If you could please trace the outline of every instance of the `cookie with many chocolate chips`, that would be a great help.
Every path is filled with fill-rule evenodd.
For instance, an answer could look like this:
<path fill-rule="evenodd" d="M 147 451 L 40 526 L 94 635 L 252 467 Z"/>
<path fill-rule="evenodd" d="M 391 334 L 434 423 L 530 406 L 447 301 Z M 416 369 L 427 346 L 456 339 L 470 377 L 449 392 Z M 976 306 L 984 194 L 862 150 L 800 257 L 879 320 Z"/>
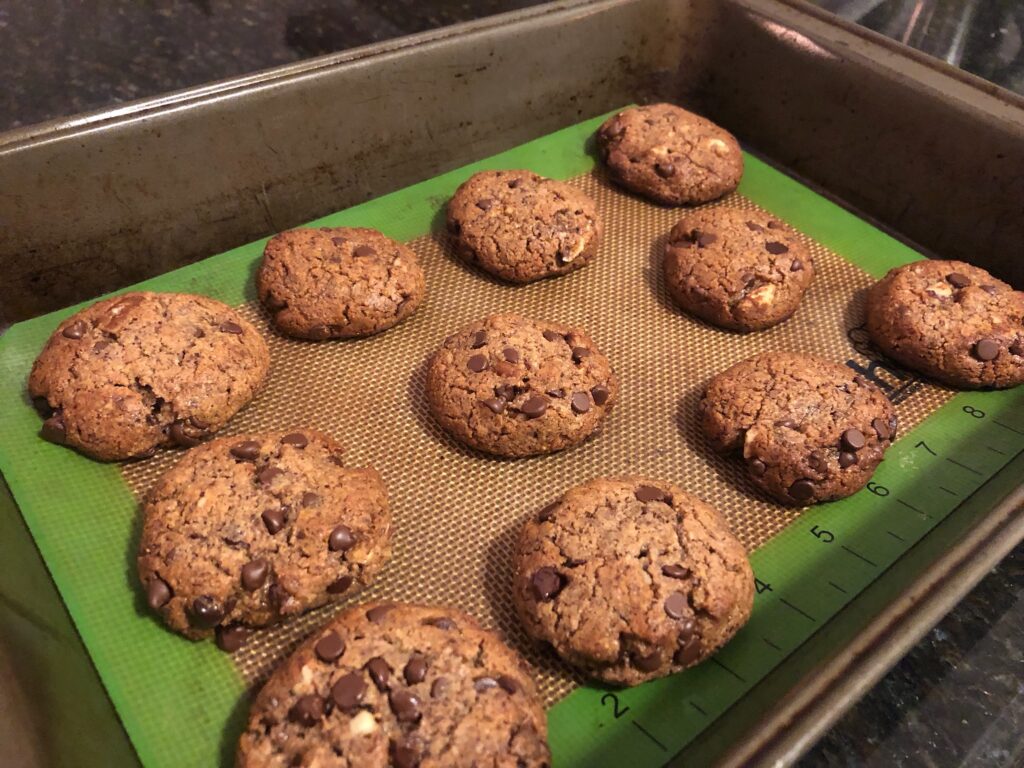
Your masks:
<path fill-rule="evenodd" d="M 425 290 L 424 276 L 415 253 L 406 246 L 372 229 L 340 227 L 336 228 L 298 228 L 278 234 L 267 242 L 257 279 L 259 297 L 282 332 L 295 337 L 318 340 L 367 336 L 392 327 L 413 314 L 422 300 Z"/>
<path fill-rule="evenodd" d="M 419 765 L 440 768 L 541 768 L 549 765 L 545 714 L 524 660 L 469 616 L 453 609 L 406 604 L 380 603 L 352 607 L 318 630 L 276 669 L 252 704 L 247 727 L 240 740 L 237 756 L 238 768 L 261 768 L 265 766 L 335 766 L 339 768 L 414 768 Z"/>
<path fill-rule="evenodd" d="M 666 284 L 673 299 L 681 308 L 717 326 L 738 331 L 761 330 L 786 320 L 794 313 L 814 274 L 813 260 L 809 251 L 788 226 L 768 215 L 723 206 L 699 209 L 688 214 L 673 227 L 666 245 L 664 261 Z"/>
<path fill-rule="evenodd" d="M 703 431 L 715 451 L 741 454 L 752 482 L 781 502 L 790 505 L 803 505 L 847 497 L 866 485 L 896 435 L 897 421 L 893 405 L 875 385 L 847 367 L 806 355 L 784 352 L 767 352 L 736 364 L 712 379 L 700 403 Z"/>
<path fill-rule="evenodd" d="M 738 142 L 730 133 L 708 120 L 672 104 L 661 103 L 627 109 L 608 119 L 597 131 L 598 148 L 613 180 L 628 189 L 657 202 L 668 205 L 697 204 L 714 200 L 732 191 L 737 187 L 743 172 L 743 158 Z"/>
<path fill-rule="evenodd" d="M 750 616 L 754 591 L 753 574 L 744 549 L 715 509 L 671 484 L 642 477 L 599 478 L 573 488 L 530 519 L 523 528 L 515 556 L 513 599 L 527 633 L 550 644 L 564 660 L 603 682 L 631 686 L 693 666 L 711 655 L 732 637 Z"/>
<path fill-rule="evenodd" d="M 447 225 L 453 244 L 461 257 L 495 276 L 514 283 L 525 283 L 552 276 L 562 275 L 582 267 L 594 258 L 601 240 L 604 227 L 594 202 L 583 192 L 567 184 L 523 170 L 478 172 L 459 187 L 448 204 Z"/>
<path fill-rule="evenodd" d="M 159 479 L 147 495 L 137 566 L 147 602 L 172 629 L 194 639 L 218 632 L 220 644 L 232 651 L 247 626 L 264 626 L 349 595 L 370 583 L 390 554 L 391 520 L 384 486 L 378 473 L 372 468 L 347 469 L 342 466 L 340 446 L 328 436 L 313 429 L 225 437 L 195 448 Z"/>
<path fill-rule="evenodd" d="M 619 383 L 606 357 L 599 351 L 591 338 L 581 329 L 555 323 L 536 321 L 513 314 L 498 314 L 472 324 L 446 339 L 430 362 L 426 378 L 426 396 L 432 412 L 440 424 L 458 440 L 481 451 L 502 456 L 519 457 L 553 452 L 579 443 L 600 430 L 618 395 Z"/>
<path fill-rule="evenodd" d="M 956 387 L 967 388 L 991 387 L 1006 388 L 1024 383 L 1024 293 L 993 277 L 983 269 L 958 261 L 921 260 L 893 269 L 869 291 L 866 312 L 866 326 L 874 344 L 887 355 L 905 366 Z"/>
<path fill-rule="evenodd" d="M 225 304 L 205 297 L 185 294 L 138 292 L 128 293 L 97 302 L 64 321 L 51 336 L 36 361 L 29 377 L 29 391 L 45 419 L 40 435 L 48 440 L 73 447 L 92 457 L 106 461 L 148 456 L 159 447 L 189 447 L 218 430 L 258 392 L 269 370 L 269 349 L 256 329 Z"/>

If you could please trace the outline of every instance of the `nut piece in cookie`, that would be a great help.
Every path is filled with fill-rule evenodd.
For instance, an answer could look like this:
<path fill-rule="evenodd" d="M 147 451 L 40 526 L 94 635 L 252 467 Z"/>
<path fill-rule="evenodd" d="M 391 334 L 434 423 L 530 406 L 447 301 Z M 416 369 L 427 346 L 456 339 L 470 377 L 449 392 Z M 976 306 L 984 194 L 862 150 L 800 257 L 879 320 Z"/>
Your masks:
<path fill-rule="evenodd" d="M 148 605 L 174 630 L 196 640 L 216 632 L 221 646 L 230 649 L 241 644 L 238 631 L 247 626 L 263 626 L 346 597 L 369 584 L 390 555 L 391 521 L 386 492 L 379 474 L 371 468 L 348 469 L 342 466 L 340 445 L 317 430 L 300 430 L 224 437 L 193 449 L 153 485 L 144 502 L 144 522 L 137 561 L 138 573 Z"/>
<path fill-rule="evenodd" d="M 1024 383 L 1024 293 L 993 277 L 985 270 L 960 261 L 920 260 L 892 270 L 869 290 L 866 311 L 866 326 L 873 342 L 879 349 L 902 365 L 955 387 L 966 388 L 994 387 L 1007 388 Z"/>
<path fill-rule="evenodd" d="M 664 268 L 667 287 L 675 303 L 686 311 L 719 327 L 746 332 L 764 329 L 788 319 L 795 311 L 814 275 L 813 257 L 791 228 L 768 215 L 720 206 L 700 209 L 686 215 L 671 229 L 665 249 Z"/>
<path fill-rule="evenodd" d="M 453 437 L 473 448 L 499 456 L 520 457 L 554 452 L 579 443 L 599 431 L 618 397 L 619 383 L 607 359 L 583 329 L 501 313 L 473 323 L 447 339 L 429 362 L 426 380 L 426 397 L 434 417 Z"/>
<path fill-rule="evenodd" d="M 29 378 L 29 392 L 45 420 L 40 433 L 45 440 L 70 446 L 93 458 L 108 461 L 149 456 L 159 447 L 191 447 L 222 428 L 233 415 L 250 402 L 263 384 L 269 368 L 269 349 L 256 329 L 231 308 L 213 299 L 189 294 L 133 292 L 96 302 L 63 322 L 51 336 L 35 362 Z"/>
<path fill-rule="evenodd" d="M 622 186 L 653 201 L 667 205 L 697 204 L 712 201 L 736 189 L 743 172 L 743 158 L 738 142 L 731 134 L 709 120 L 671 104 L 661 103 L 627 109 L 608 119 L 597 131 L 598 148 L 612 178 Z"/>
<path fill-rule="evenodd" d="M 603 234 L 603 223 L 592 200 L 575 187 L 522 170 L 478 172 L 459 187 L 447 206 L 447 226 L 451 241 L 462 258 L 499 278 L 515 283 L 524 283 L 568 273 L 589 263 L 597 252 Z"/>
<path fill-rule="evenodd" d="M 260 299 L 281 331 L 294 337 L 317 340 L 366 336 L 391 328 L 415 312 L 426 293 L 424 275 L 414 251 L 370 228 L 294 228 L 269 239 L 257 277 L 257 288 Z"/>
<path fill-rule="evenodd" d="M 598 478 L 570 490 L 525 523 L 516 549 L 513 600 L 528 635 L 551 644 L 562 658 L 594 678 L 611 684 L 632 685 L 680 671 L 701 662 L 727 642 L 750 617 L 754 591 L 753 574 L 743 547 L 714 508 L 671 484 L 643 477 Z"/>
<path fill-rule="evenodd" d="M 896 435 L 897 419 L 893 405 L 875 385 L 847 367 L 807 355 L 784 352 L 766 352 L 736 364 L 712 379 L 700 403 L 703 431 L 713 449 L 723 453 L 740 453 L 752 482 L 783 504 L 800 506 L 847 497 L 866 485 Z"/>
<path fill-rule="evenodd" d="M 550 764 L 545 714 L 532 679 L 522 658 L 468 615 L 451 608 L 395 603 L 376 603 L 350 607 L 318 630 L 275 670 L 252 704 L 246 729 L 239 740 L 236 765 L 240 768 L 347 765 L 363 768 L 414 768 L 418 765 L 541 768 Z"/>

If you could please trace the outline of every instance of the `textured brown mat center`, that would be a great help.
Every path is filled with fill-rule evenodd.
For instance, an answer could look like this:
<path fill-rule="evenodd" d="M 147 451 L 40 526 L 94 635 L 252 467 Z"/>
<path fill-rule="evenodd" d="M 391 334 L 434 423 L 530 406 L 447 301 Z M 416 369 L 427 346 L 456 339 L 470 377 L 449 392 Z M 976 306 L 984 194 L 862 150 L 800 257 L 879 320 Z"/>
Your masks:
<path fill-rule="evenodd" d="M 694 409 L 703 386 L 714 373 L 759 351 L 782 349 L 812 353 L 839 362 L 871 363 L 860 351 L 864 290 L 873 279 L 834 253 L 807 239 L 819 271 L 796 316 L 780 326 L 757 334 L 740 335 L 717 330 L 673 308 L 663 284 L 661 258 L 667 232 L 682 214 L 621 193 L 595 172 L 571 180 L 595 198 L 606 224 L 605 241 L 592 265 L 568 276 L 520 287 L 502 285 L 455 260 L 440 241 L 428 235 L 410 242 L 424 263 L 428 294 L 423 306 L 409 321 L 377 337 L 359 341 L 297 342 L 275 335 L 258 305 L 246 304 L 240 309 L 270 340 L 272 363 L 268 386 L 256 401 L 234 419 L 226 434 L 311 425 L 331 433 L 346 447 L 347 465 L 375 465 L 387 483 L 396 525 L 394 557 L 372 589 L 360 596 L 454 604 L 496 627 L 536 665 L 544 700 L 549 705 L 570 691 L 579 678 L 553 656 L 530 645 L 519 628 L 509 596 L 512 550 L 522 520 L 570 486 L 599 475 L 638 473 L 666 478 L 718 506 L 748 549 L 759 546 L 800 514 L 767 501 L 747 483 L 741 462 L 712 455 L 700 436 Z M 460 447 L 443 434 L 428 414 L 422 391 L 426 360 L 446 336 L 467 322 L 501 310 L 584 326 L 611 360 L 622 381 L 622 397 L 601 435 L 582 446 L 548 457 L 512 461 L 487 458 Z M 234 658 L 247 681 L 262 681 L 276 662 L 339 607 L 330 606 L 282 626 L 258 632 Z M 952 391 L 908 379 L 896 392 L 902 434 L 951 397 Z M 139 497 L 181 454 L 163 451 L 153 459 L 123 465 L 125 479 Z M 724 202 L 755 209 L 750 202 L 735 194 Z"/>

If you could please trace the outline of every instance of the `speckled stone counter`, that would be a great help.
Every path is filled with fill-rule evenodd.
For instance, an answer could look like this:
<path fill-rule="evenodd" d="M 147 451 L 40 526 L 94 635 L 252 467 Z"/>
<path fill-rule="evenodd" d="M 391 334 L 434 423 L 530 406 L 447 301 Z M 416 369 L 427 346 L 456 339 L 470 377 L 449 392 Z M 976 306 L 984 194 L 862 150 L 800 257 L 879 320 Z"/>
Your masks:
<path fill-rule="evenodd" d="M 90 110 L 495 13 L 538 4 L 530 1 L 478 0 L 474 2 L 387 0 L 383 2 L 300 0 L 224 2 L 220 0 L 163 1 L 109 0 L 99 3 L 64 0 L 23 0 L 0 5 L 0 130 Z M 1010 766 L 1024 764 L 1024 544 L 998 566 L 800 761 L 809 768 L 840 766 Z M 1024 91 L 1021 38 L 1024 16 L 1020 3 L 991 1 L 973 21 L 969 41 L 995 41 L 979 73 Z M 17 745 L 26 738 L 8 694 L 0 693 L 0 744 L 13 745 L 7 755 L 19 765 L 39 765 L 34 749 Z M 869 2 L 874 14 L 863 19 L 899 38 L 904 2 Z M 830 0 L 818 2 L 838 12 L 865 4 Z M 910 39 L 926 49 L 931 37 L 918 29 Z M 968 66 L 973 59 L 963 47 L 955 49 L 958 63 Z M 981 22 L 998 25 L 990 31 L 978 26 Z M 1002 65 L 992 58 L 1003 50 Z M 906 17 L 913 28 L 919 17 Z"/>

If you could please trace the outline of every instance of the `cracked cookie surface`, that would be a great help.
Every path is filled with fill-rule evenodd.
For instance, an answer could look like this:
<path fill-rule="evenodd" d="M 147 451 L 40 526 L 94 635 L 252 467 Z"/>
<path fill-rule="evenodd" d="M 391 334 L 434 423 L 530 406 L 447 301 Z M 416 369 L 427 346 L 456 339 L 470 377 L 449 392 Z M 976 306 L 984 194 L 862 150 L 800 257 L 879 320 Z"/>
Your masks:
<path fill-rule="evenodd" d="M 447 227 L 456 250 L 463 259 L 502 279 L 516 283 L 524 283 L 568 273 L 589 263 L 597 253 L 603 231 L 603 224 L 593 201 L 584 193 L 570 185 L 523 170 L 478 172 L 460 186 L 449 202 L 447 210 Z"/>
<path fill-rule="evenodd" d="M 46 420 L 40 435 L 103 461 L 148 456 L 158 447 L 189 447 L 218 430 L 256 394 L 266 377 L 270 365 L 268 347 L 256 329 L 225 304 L 205 297 L 185 294 L 133 292 L 100 301 L 66 319 L 51 336 L 35 362 L 29 378 L 29 391 Z"/>
<path fill-rule="evenodd" d="M 671 230 L 665 250 L 664 265 L 666 284 L 675 303 L 692 314 L 720 327 L 741 331 L 761 330 L 786 320 L 795 312 L 814 275 L 813 258 L 791 228 L 768 215 L 726 207 L 697 210 L 686 215 Z"/>
<path fill-rule="evenodd" d="M 897 423 L 894 407 L 878 387 L 848 367 L 806 355 L 770 351 L 740 362 L 712 378 L 700 403 L 703 430 L 713 449 L 723 453 L 741 453 L 749 476 L 756 485 L 784 504 L 800 506 L 849 496 L 867 484 L 896 435 Z"/>
<path fill-rule="evenodd" d="M 743 172 L 743 158 L 738 142 L 730 133 L 708 120 L 672 104 L 660 103 L 627 109 L 608 119 L 597 131 L 597 145 L 613 179 L 622 186 L 647 198 L 666 205 L 699 204 L 718 198 L 736 189 Z"/>
<path fill-rule="evenodd" d="M 241 768 L 272 766 L 335 766 L 339 768 L 428 768 L 475 766 L 479 768 L 542 768 L 550 765 L 545 714 L 525 662 L 494 634 L 481 628 L 475 620 L 456 609 L 407 604 L 377 603 L 352 607 L 319 629 L 277 668 L 252 704 L 247 727 L 239 742 L 237 765 Z"/>
<path fill-rule="evenodd" d="M 577 444 L 599 431 L 618 396 L 619 382 L 609 362 L 583 330 L 566 325 L 532 320 L 518 315 L 497 314 L 475 322 L 449 337 L 431 359 L 426 376 L 426 397 L 431 410 L 438 422 L 459 441 L 478 450 L 502 456 L 520 457 L 553 452 Z"/>
<path fill-rule="evenodd" d="M 268 241 L 257 277 L 257 287 L 260 299 L 281 331 L 295 337 L 317 340 L 366 336 L 391 328 L 415 312 L 425 293 L 424 275 L 414 251 L 373 229 L 340 227 L 336 228 L 300 228 L 282 232 Z"/>
<path fill-rule="evenodd" d="M 1003 388 L 1024 384 L 1024 293 L 995 278 L 982 269 L 960 261 L 922 260 L 893 269 L 869 290 L 866 311 L 866 327 L 875 345 L 887 355 L 903 365 L 953 386 L 964 388 L 994 387 Z"/>
<path fill-rule="evenodd" d="M 385 488 L 379 474 L 372 468 L 344 469 L 341 460 L 342 448 L 331 437 L 314 430 L 302 430 L 224 437 L 193 449 L 155 483 L 144 501 L 144 522 L 136 566 L 148 603 L 172 629 L 194 639 L 209 636 L 216 628 L 225 644 L 242 640 L 236 625 L 263 626 L 349 595 L 370 583 L 390 554 L 391 521 Z"/>
<path fill-rule="evenodd" d="M 729 640 L 749 617 L 753 599 L 753 575 L 745 550 L 716 511 L 701 500 L 668 483 L 641 477 L 599 478 L 571 489 L 531 518 L 522 529 L 516 553 L 513 599 L 525 628 L 532 637 L 550 643 L 563 659 L 603 682 L 633 685 L 685 669 L 702 661 Z"/>

